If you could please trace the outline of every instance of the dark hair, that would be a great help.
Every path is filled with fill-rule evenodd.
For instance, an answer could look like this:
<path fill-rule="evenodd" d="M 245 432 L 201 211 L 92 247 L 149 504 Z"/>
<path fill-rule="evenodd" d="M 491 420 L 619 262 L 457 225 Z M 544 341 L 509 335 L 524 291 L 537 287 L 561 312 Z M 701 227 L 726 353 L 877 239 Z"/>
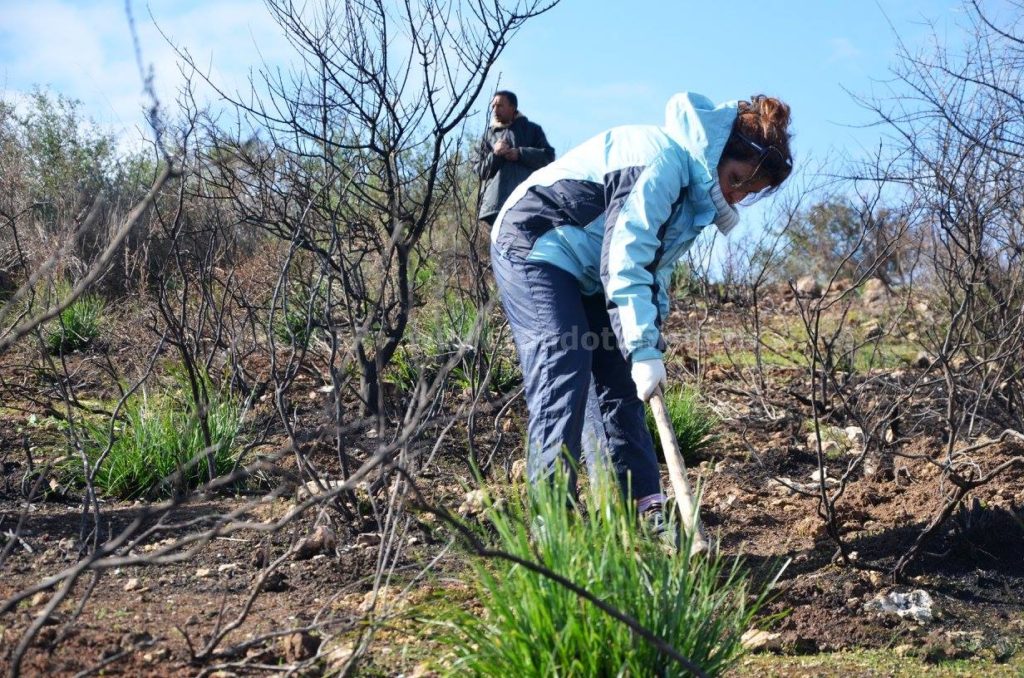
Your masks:
<path fill-rule="evenodd" d="M 494 96 L 501 96 L 505 97 L 514 109 L 518 109 L 518 101 L 517 97 L 513 92 L 506 90 L 495 91 Z"/>
<path fill-rule="evenodd" d="M 784 182 L 792 172 L 793 162 L 790 146 L 791 135 L 788 130 L 790 122 L 790 107 L 779 99 L 760 94 L 752 96 L 750 101 L 739 101 L 738 114 L 722 154 L 722 159 L 736 160 L 742 162 L 751 162 L 757 166 L 754 173 L 744 181 L 764 180 L 769 186 L 764 193 L 771 192 Z"/>

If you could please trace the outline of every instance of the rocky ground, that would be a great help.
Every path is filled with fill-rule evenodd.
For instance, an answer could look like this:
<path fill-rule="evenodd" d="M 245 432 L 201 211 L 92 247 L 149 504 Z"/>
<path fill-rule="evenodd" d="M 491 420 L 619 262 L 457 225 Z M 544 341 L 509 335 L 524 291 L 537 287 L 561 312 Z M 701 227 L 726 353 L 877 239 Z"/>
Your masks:
<path fill-rule="evenodd" d="M 844 562 L 821 517 L 816 492 L 819 482 L 815 440 L 809 441 L 803 367 L 771 364 L 766 370 L 774 417 L 751 394 L 749 374 L 722 359 L 704 365 L 701 393 L 722 419 L 716 440 L 690 464 L 692 477 L 703 482 L 703 518 L 726 554 L 743 556 L 755 575 L 767 581 L 782 570 L 768 613 L 781 618 L 748 639 L 757 654 L 736 668 L 736 675 L 890 675 L 931 666 L 1018 672 L 1024 667 L 1024 466 L 1019 463 L 970 494 L 968 504 L 940 529 L 898 583 L 890 570 L 943 504 L 945 488 L 933 459 L 944 449 L 939 432 L 899 441 L 908 453 L 890 471 L 852 477 L 837 505 L 836 526 L 848 547 Z M 128 555 L 163 557 L 161 561 L 120 566 L 80 577 L 26 648 L 23 675 L 76 675 L 83 671 L 113 675 L 264 675 L 291 668 L 298 674 L 318 675 L 359 654 L 362 675 L 428 675 L 445 652 L 421 621 L 431 606 L 473 604 L 465 581 L 468 553 L 429 513 L 412 513 L 397 523 L 385 521 L 386 487 L 375 505 L 317 506 L 299 484 L 283 482 L 295 461 L 286 453 L 277 459 L 282 472 L 255 483 L 184 503 L 159 520 Z M 39 400 L 5 401 L 0 436 L 3 477 L 0 524 L 4 545 L 0 601 L 80 562 L 83 525 L 81 498 L 74 488 L 43 478 L 46 491 L 27 499 L 28 449 L 37 468 L 62 453 L 61 436 Z M 463 423 L 418 472 L 426 500 L 475 520 Z M 498 398 L 482 406 L 476 444 L 487 450 L 502 435 L 486 480 L 491 492 L 508 492 L 525 415 L 519 402 L 503 412 Z M 29 595 L 0 618 L 0 654 L 7 663 L 24 634 L 55 596 L 52 587 Z M 311 376 L 304 376 L 300 423 L 307 431 L 329 430 L 330 397 Z M 106 501 L 101 506 L 103 537 L 117 533 L 147 510 L 148 503 Z M 857 452 L 858 432 L 834 412 L 823 423 L 838 433 L 828 451 L 837 464 Z M 727 307 L 714 314 L 707 356 L 722 354 L 717 342 L 738 328 L 742 310 Z M 368 423 L 347 432 L 346 446 L 364 458 L 380 442 L 375 427 Z M 989 466 L 1023 454 L 1020 444 L 1007 440 L 977 452 L 976 463 Z M 327 479 L 342 473 L 331 445 L 309 445 L 309 458 Z M 695 347 L 692 308 L 672 317 L 684 341 Z M 102 377 L 81 367 L 82 393 L 104 398 Z M 1 367 L 7 384 L 25 378 L 25 369 L 10 361 Z M 669 368 L 675 380 L 693 367 L 681 351 Z M 209 534 L 218 517 L 235 513 L 233 528 Z M 285 443 L 272 435 L 261 448 L 269 454 Z M 911 361 L 890 369 L 906 376 L 919 368 Z M 207 536 L 185 548 L 171 548 L 197 533 Z M 312 507 L 275 530 L 297 506 Z M 504 422 L 489 424 L 500 411 Z"/>

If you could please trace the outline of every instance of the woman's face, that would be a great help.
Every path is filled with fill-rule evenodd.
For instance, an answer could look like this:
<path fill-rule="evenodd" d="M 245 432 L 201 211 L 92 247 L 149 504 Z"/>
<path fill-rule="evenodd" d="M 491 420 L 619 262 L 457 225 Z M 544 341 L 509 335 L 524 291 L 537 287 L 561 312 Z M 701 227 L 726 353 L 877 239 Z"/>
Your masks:
<path fill-rule="evenodd" d="M 722 193 L 728 203 L 732 205 L 738 203 L 748 196 L 758 193 L 768 187 L 768 182 L 764 180 L 749 180 L 757 168 L 755 163 L 740 161 L 732 159 L 723 159 L 719 164 L 717 169 L 719 182 Z"/>

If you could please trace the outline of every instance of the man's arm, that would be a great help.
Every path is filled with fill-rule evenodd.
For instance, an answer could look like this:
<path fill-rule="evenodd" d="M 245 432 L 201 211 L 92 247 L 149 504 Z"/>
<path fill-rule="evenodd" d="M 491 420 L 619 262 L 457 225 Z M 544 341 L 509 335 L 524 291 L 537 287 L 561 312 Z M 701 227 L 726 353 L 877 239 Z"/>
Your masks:
<path fill-rule="evenodd" d="M 473 157 L 473 162 L 474 170 L 479 178 L 486 181 L 495 176 L 503 160 L 493 152 L 493 148 L 489 141 L 485 135 L 474 150 Z"/>
<path fill-rule="evenodd" d="M 555 158 L 555 152 L 548 142 L 542 128 L 538 125 L 531 123 L 531 127 L 534 132 L 533 137 L 528 146 L 520 146 L 515 149 L 519 156 L 518 161 L 534 171 L 552 162 Z"/>

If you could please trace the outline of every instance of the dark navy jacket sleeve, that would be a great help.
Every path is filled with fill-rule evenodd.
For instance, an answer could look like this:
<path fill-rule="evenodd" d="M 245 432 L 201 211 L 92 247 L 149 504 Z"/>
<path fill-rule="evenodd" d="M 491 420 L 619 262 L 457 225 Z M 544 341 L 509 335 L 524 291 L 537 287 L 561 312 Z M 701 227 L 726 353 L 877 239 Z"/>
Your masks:
<path fill-rule="evenodd" d="M 542 128 L 534 123 L 529 123 L 531 128 L 531 138 L 528 145 L 518 147 L 520 155 L 520 162 L 533 170 L 538 169 L 552 162 L 555 157 L 555 151 L 548 142 Z"/>

